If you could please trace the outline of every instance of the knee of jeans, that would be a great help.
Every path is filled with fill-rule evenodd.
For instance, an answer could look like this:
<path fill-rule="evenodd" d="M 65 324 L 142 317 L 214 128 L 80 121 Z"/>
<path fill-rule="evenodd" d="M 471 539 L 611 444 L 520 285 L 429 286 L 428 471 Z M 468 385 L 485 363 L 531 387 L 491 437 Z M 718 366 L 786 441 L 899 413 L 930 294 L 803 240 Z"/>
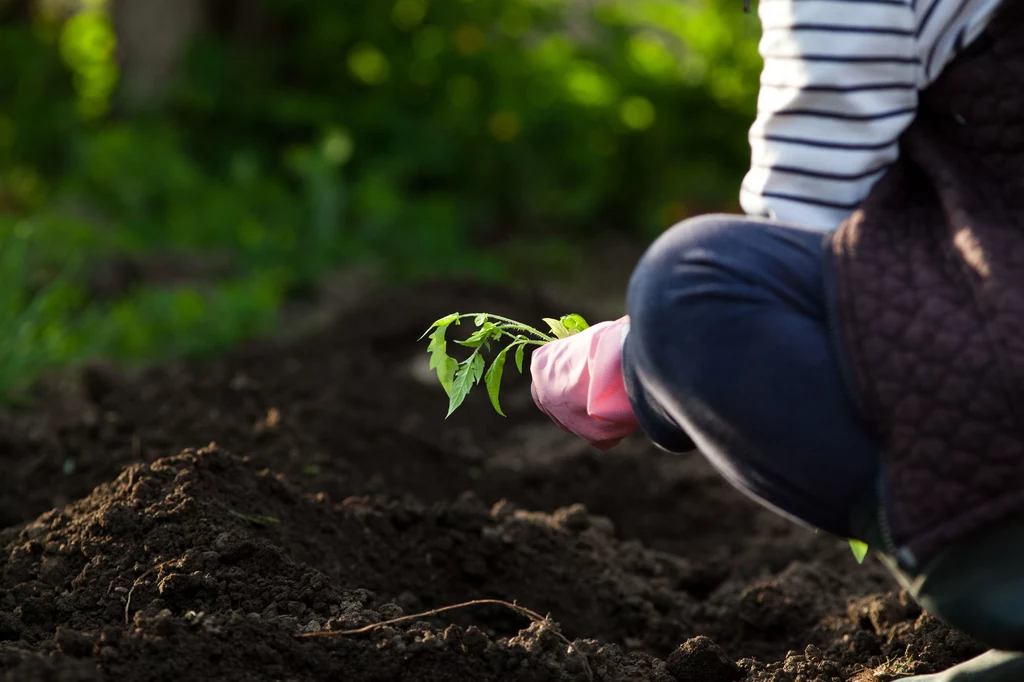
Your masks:
<path fill-rule="evenodd" d="M 672 264 L 686 258 L 687 254 L 698 252 L 714 252 L 725 253 L 750 240 L 752 234 L 749 223 L 750 219 L 726 214 L 708 214 L 687 219 L 671 227 L 658 237 L 649 247 L 638 264 L 635 275 L 643 276 L 663 271 Z"/>
<path fill-rule="evenodd" d="M 675 327 L 684 327 L 689 308 L 673 309 L 671 300 L 675 293 L 687 287 L 687 280 L 695 275 L 680 270 L 678 266 L 699 257 L 705 265 L 713 263 L 716 254 L 726 254 L 744 242 L 736 232 L 743 231 L 749 238 L 750 228 L 741 224 L 735 215 L 705 215 L 686 220 L 673 226 L 652 243 L 634 269 L 627 289 L 627 311 L 631 318 L 631 332 L 645 345 L 642 340 L 655 330 L 664 328 L 669 310 Z"/>
<path fill-rule="evenodd" d="M 627 296 L 627 311 L 631 318 L 630 337 L 635 351 L 634 358 L 650 377 L 672 377 L 673 385 L 697 392 L 702 390 L 701 358 L 716 351 L 704 345 L 705 337 L 697 331 L 709 322 L 707 306 L 679 305 L 679 294 L 707 284 L 709 275 L 706 267 L 702 275 L 695 275 L 691 269 L 677 267 L 698 258 L 713 271 L 710 275 L 714 279 L 714 254 L 725 254 L 738 243 L 735 229 L 744 229 L 734 216 L 709 215 L 687 220 L 674 226 L 653 243 L 638 263 L 630 280 Z M 668 352 L 670 348 L 677 348 L 682 340 L 692 352 L 682 354 Z M 732 276 L 723 269 L 721 276 L 726 279 Z"/>
<path fill-rule="evenodd" d="M 723 215 L 705 215 L 686 220 L 673 226 L 654 241 L 644 254 L 634 269 L 629 284 L 627 297 L 631 315 L 641 314 L 652 307 L 659 307 L 669 284 L 678 286 L 684 284 L 674 270 L 676 266 L 700 254 L 724 253 L 742 243 L 735 233 L 743 229 L 749 237 L 749 228 L 740 225 L 735 216 Z"/>

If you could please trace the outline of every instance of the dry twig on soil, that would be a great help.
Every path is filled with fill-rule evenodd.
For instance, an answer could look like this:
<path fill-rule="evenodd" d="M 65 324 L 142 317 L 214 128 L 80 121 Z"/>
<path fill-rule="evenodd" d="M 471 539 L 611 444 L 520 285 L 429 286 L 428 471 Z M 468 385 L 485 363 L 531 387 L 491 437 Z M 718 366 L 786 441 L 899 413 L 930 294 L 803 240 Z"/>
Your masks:
<path fill-rule="evenodd" d="M 295 635 L 299 638 L 309 638 L 347 636 L 367 633 L 387 626 L 433 616 L 446 612 L 482 605 L 495 605 L 505 607 L 535 623 L 552 623 L 551 619 L 517 604 L 495 599 L 480 599 L 430 610 L 425 612 L 418 613 L 387 620 L 356 629 L 314 632 Z M 556 628 L 552 627 L 551 632 L 567 645 L 567 651 L 578 655 L 589 680 L 593 681 L 593 675 L 586 655 L 574 647 L 573 643 Z"/>

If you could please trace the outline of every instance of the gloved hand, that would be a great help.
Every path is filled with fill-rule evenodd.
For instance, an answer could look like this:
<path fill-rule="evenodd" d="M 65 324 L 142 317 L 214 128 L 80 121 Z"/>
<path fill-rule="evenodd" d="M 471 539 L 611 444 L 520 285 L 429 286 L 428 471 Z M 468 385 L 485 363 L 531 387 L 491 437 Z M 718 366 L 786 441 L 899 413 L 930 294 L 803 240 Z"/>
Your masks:
<path fill-rule="evenodd" d="M 627 396 L 621 367 L 622 345 L 629 328 L 629 320 L 627 316 L 618 320 L 599 323 L 578 334 L 551 342 L 535 350 L 531 358 L 532 396 L 539 409 L 565 430 L 581 437 L 601 450 L 608 450 L 639 428 Z"/>

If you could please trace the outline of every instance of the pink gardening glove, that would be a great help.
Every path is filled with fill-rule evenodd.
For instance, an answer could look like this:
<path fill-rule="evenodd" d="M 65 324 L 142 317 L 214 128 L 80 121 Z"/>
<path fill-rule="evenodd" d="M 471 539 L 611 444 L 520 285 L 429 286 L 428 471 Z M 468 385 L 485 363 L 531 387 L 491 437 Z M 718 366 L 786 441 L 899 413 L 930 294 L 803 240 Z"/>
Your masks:
<path fill-rule="evenodd" d="M 600 323 L 578 334 L 546 344 L 533 352 L 531 362 L 532 396 L 539 409 L 565 430 L 581 437 L 597 448 L 606 451 L 639 428 L 626 393 L 621 365 L 622 344 L 630 322 L 627 315 L 619 320 Z"/>

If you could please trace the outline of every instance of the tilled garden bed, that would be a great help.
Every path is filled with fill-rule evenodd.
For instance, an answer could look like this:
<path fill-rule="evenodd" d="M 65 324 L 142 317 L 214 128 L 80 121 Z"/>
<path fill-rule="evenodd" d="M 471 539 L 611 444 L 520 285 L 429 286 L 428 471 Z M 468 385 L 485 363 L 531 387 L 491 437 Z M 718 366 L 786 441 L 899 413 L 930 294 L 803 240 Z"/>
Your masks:
<path fill-rule="evenodd" d="M 158 368 L 133 376 L 98 366 L 41 393 L 33 410 L 5 416 L 0 430 L 0 647 L 2 679 L 16 681 L 428 681 L 812 682 L 888 680 L 937 670 L 980 652 L 976 644 L 937 623 L 907 600 L 873 560 L 858 567 L 844 542 L 795 527 L 734 493 L 697 455 L 679 457 L 660 452 L 637 436 L 604 454 L 551 426 L 531 403 L 526 377 L 506 376 L 501 419 L 478 394 L 446 422 L 446 397 L 425 370 L 425 348 L 415 340 L 432 320 L 451 311 L 487 310 L 530 321 L 566 311 L 540 296 L 448 283 L 367 295 L 328 327 L 299 341 L 256 344 L 218 361 Z M 399 619 L 477 600 L 495 600 L 404 620 Z"/>

